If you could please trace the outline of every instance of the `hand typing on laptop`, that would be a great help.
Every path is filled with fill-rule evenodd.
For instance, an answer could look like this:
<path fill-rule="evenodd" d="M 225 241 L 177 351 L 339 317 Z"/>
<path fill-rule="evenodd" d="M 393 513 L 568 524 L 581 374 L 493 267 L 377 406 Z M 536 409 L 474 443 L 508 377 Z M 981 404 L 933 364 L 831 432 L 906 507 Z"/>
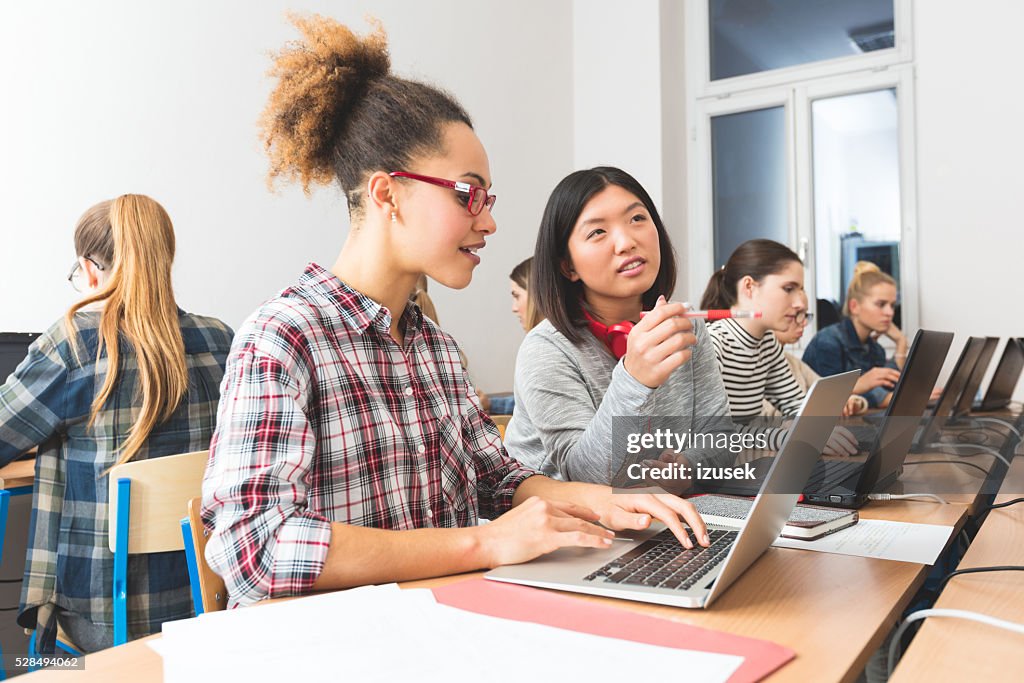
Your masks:
<path fill-rule="evenodd" d="M 525 562 L 563 547 L 607 548 L 612 542 L 615 530 L 643 530 L 649 527 L 653 518 L 662 521 L 686 549 L 694 546 L 687 525 L 700 545 L 707 546 L 710 542 L 706 526 L 692 503 L 661 491 L 654 493 L 615 493 L 608 487 L 585 484 L 570 484 L 581 489 L 575 500 L 585 499 L 588 505 L 531 496 L 492 522 L 479 528 L 485 557 L 491 567 Z M 546 484 L 543 477 L 533 477 L 522 486 L 534 480 L 536 484 Z"/>
<path fill-rule="evenodd" d="M 830 456 L 847 457 L 856 455 L 860 450 L 857 437 L 848 429 L 842 426 L 837 425 L 832 432 L 828 440 L 823 449 L 823 453 Z M 792 423 L 791 419 L 782 424 L 784 428 L 790 429 Z"/>
<path fill-rule="evenodd" d="M 842 426 L 837 425 L 830 436 L 823 450 L 826 455 L 846 457 L 856 455 L 859 451 L 858 439 L 850 430 Z"/>

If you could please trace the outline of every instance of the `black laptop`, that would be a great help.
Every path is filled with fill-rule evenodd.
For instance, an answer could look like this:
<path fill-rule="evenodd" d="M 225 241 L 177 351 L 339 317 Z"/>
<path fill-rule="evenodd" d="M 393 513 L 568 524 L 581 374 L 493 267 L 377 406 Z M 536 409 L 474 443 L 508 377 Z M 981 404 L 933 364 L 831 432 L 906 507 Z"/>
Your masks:
<path fill-rule="evenodd" d="M 0 333 L 0 384 L 5 383 L 7 378 L 11 375 L 20 363 L 26 358 L 30 344 L 38 337 L 40 333 Z"/>
<path fill-rule="evenodd" d="M 960 417 L 969 414 L 975 401 L 983 379 L 993 358 L 999 341 L 999 337 L 987 337 L 977 361 L 959 397 L 952 414 L 954 418 Z"/>
<path fill-rule="evenodd" d="M 971 410 L 984 411 L 995 411 L 1008 407 L 1024 367 L 1024 338 L 1015 338 L 1011 337 L 1007 341 L 1004 351 L 982 401 L 974 403 Z"/>
<path fill-rule="evenodd" d="M 867 459 L 862 462 L 838 460 L 819 461 L 804 492 L 805 502 L 847 508 L 857 508 L 866 503 L 868 494 L 886 488 L 898 478 L 902 471 L 903 463 L 913 443 L 918 430 L 919 422 L 953 339 L 953 333 L 919 330 L 909 351 L 906 363 L 894 390 L 882 424 L 876 429 L 873 443 L 867 450 Z"/>
<path fill-rule="evenodd" d="M 929 401 L 928 406 L 931 415 L 949 416 L 967 382 L 984 346 L 984 339 L 979 337 L 970 337 L 966 343 L 938 399 L 934 401 Z"/>
<path fill-rule="evenodd" d="M 929 413 L 930 419 L 916 440 L 917 445 L 923 446 L 935 442 L 951 416 L 954 408 L 968 381 L 985 345 L 985 339 L 980 337 L 970 337 L 965 344 L 954 368 L 941 394 L 937 404 Z"/>

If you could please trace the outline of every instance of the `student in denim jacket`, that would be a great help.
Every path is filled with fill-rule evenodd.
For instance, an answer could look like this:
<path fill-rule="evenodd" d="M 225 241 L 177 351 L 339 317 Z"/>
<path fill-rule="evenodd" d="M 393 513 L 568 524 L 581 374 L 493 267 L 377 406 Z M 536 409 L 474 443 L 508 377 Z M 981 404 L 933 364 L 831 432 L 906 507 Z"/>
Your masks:
<path fill-rule="evenodd" d="M 889 404 L 892 392 L 906 359 L 907 351 L 907 338 L 893 322 L 894 309 L 897 299 L 896 281 L 871 262 L 858 262 L 848 289 L 843 320 L 819 331 L 811 341 L 803 356 L 803 361 L 824 377 L 856 369 L 864 372 L 853 390 L 864 397 L 872 408 L 884 408 Z M 885 351 L 876 339 L 883 335 L 887 336 L 897 345 L 893 359 L 886 360 Z"/>

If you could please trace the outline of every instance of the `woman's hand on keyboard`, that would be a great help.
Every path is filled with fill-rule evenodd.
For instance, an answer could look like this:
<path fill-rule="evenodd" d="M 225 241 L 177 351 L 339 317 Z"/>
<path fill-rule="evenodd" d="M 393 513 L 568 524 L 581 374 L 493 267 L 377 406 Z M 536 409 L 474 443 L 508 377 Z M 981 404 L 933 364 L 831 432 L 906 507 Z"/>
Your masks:
<path fill-rule="evenodd" d="M 534 495 L 488 524 L 478 527 L 485 558 L 489 567 L 526 562 L 539 556 L 567 546 L 606 548 L 611 545 L 615 533 L 596 524 L 601 517 L 595 511 L 582 505 L 558 500 L 547 500 Z"/>
<path fill-rule="evenodd" d="M 858 441 L 855 435 L 847 429 L 841 426 L 836 426 L 829 438 L 823 450 L 826 455 L 835 456 L 849 456 L 856 455 L 859 451 Z"/>
<path fill-rule="evenodd" d="M 857 416 L 867 412 L 869 405 L 866 399 L 862 396 L 853 393 L 848 399 L 842 413 L 842 417 L 848 417 Z"/>
<path fill-rule="evenodd" d="M 700 545 L 706 546 L 710 543 L 705 524 L 693 504 L 686 500 L 652 487 L 652 493 L 619 493 L 610 489 L 605 504 L 594 504 L 594 509 L 600 516 L 600 520 L 603 525 L 612 529 L 646 529 L 654 518 L 664 523 L 670 529 L 684 547 L 691 548 L 693 543 L 684 525 L 689 526 Z"/>
<path fill-rule="evenodd" d="M 900 372 L 892 368 L 884 367 L 875 367 L 864 372 L 858 379 L 855 385 L 853 394 L 863 394 L 868 392 L 877 387 L 883 387 L 890 390 L 894 388 L 897 381 L 899 380 Z"/>

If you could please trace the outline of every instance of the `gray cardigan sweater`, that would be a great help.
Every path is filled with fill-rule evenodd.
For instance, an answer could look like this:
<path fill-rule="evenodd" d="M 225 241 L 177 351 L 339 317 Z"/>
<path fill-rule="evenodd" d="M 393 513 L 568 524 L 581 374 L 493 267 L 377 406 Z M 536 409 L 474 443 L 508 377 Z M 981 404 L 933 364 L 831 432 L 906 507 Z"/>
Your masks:
<path fill-rule="evenodd" d="M 582 343 L 574 345 L 545 319 L 527 335 L 519 351 L 515 371 L 515 411 L 506 431 L 505 445 L 512 457 L 552 478 L 608 484 L 623 461 L 624 432 L 633 429 L 644 431 L 652 416 L 674 416 L 673 427 L 698 431 L 710 424 L 719 424 L 730 415 L 728 400 L 708 332 L 701 320 L 693 320 L 697 342 L 691 359 L 677 370 L 659 387 L 652 389 L 634 379 L 589 330 L 584 330 Z M 613 445 L 613 417 L 616 427 Z"/>

